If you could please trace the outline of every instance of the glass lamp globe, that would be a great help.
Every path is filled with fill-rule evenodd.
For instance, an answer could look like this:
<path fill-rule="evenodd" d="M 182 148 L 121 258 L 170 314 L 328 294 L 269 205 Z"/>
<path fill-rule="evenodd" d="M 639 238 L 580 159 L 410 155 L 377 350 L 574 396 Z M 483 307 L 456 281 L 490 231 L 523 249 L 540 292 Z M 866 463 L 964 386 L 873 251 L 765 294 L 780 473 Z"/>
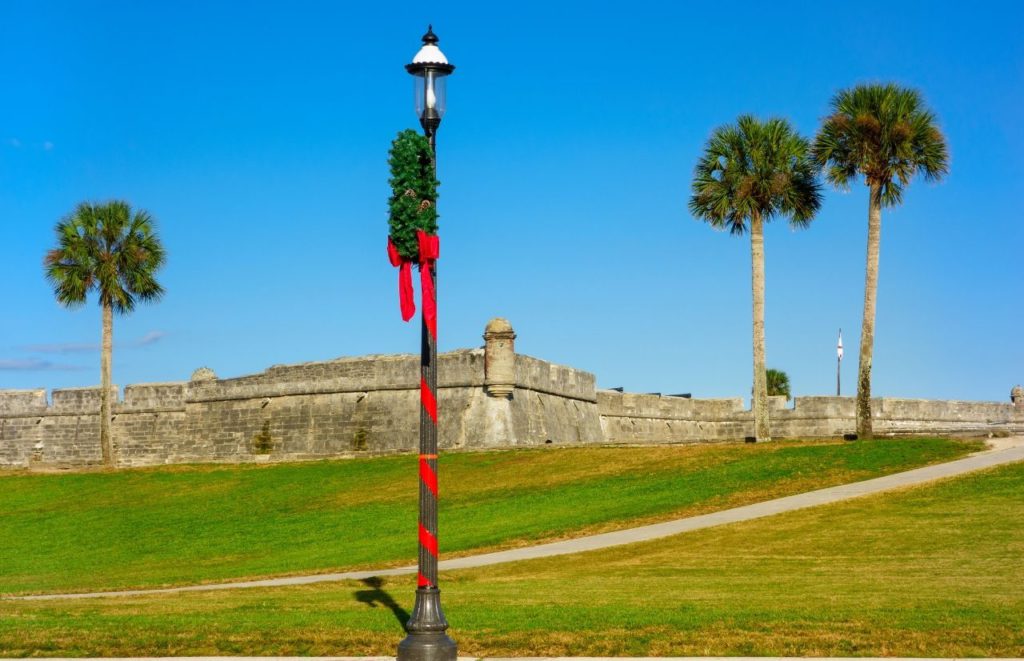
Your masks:
<path fill-rule="evenodd" d="M 446 108 L 446 96 L 445 81 L 447 76 L 453 72 L 455 67 L 449 63 L 446 57 L 437 45 L 439 39 L 432 31 L 432 26 L 428 26 L 428 32 L 422 37 L 423 45 L 414 57 L 412 63 L 406 65 L 406 69 L 414 78 L 414 95 L 415 111 L 423 126 L 429 130 L 435 129 L 440 123 Z"/>

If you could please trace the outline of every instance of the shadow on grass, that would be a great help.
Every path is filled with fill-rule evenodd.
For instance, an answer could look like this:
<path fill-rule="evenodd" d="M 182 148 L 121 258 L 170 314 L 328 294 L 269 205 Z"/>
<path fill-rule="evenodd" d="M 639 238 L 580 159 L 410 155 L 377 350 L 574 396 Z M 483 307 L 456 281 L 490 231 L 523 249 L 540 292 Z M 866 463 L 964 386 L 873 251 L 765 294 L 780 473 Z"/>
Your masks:
<path fill-rule="evenodd" d="M 357 601 L 364 603 L 371 607 L 376 608 L 378 603 L 390 609 L 403 629 L 410 618 L 410 614 L 396 602 L 388 592 L 382 589 L 383 579 L 379 577 L 371 577 L 362 580 L 361 583 L 373 589 L 356 591 L 354 595 Z"/>

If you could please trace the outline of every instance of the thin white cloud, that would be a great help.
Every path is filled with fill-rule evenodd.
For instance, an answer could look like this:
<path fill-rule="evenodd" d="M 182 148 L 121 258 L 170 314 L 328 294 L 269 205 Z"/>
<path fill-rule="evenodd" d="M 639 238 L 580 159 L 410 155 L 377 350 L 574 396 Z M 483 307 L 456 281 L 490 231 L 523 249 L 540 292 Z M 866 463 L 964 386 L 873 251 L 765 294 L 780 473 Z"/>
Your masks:
<path fill-rule="evenodd" d="M 138 348 L 152 345 L 163 339 L 168 333 L 161 331 L 151 331 L 128 346 Z"/>
<path fill-rule="evenodd" d="M 21 147 L 22 145 L 21 141 L 17 138 L 12 138 L 7 139 L 7 144 L 16 149 Z"/>
<path fill-rule="evenodd" d="M 51 344 L 25 345 L 19 348 L 24 351 L 30 353 L 55 354 L 69 354 L 98 352 L 101 344 L 95 343 L 55 343 Z M 131 341 L 115 343 L 115 349 L 131 349 L 147 347 L 159 343 L 168 333 L 161 331 L 151 331 L 142 337 Z"/>
<path fill-rule="evenodd" d="M 54 143 L 50 141 L 44 141 L 43 144 L 43 149 L 46 151 L 51 151 L 54 147 Z"/>
<path fill-rule="evenodd" d="M 92 343 L 56 343 L 52 344 L 26 345 L 28 346 L 19 347 L 24 351 L 31 353 L 56 354 L 90 353 L 91 352 L 99 351 L 101 345 Z"/>
<path fill-rule="evenodd" d="M 80 371 L 88 368 L 82 366 L 54 363 L 45 360 L 35 359 L 0 359 L 0 371 Z"/>

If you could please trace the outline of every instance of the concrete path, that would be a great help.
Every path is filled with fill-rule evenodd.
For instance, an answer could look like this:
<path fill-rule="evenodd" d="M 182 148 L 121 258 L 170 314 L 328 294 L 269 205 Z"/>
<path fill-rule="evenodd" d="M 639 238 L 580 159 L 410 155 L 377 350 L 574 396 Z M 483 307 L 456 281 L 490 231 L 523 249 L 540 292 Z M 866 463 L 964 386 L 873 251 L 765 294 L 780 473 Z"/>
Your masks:
<path fill-rule="evenodd" d="M 961 459 L 849 484 L 832 487 L 697 516 L 568 540 L 441 561 L 438 569 L 445 571 L 480 567 L 489 565 L 597 550 L 620 545 L 646 541 L 725 524 L 735 523 L 917 485 L 1018 461 L 1024 461 L 1024 437 L 1001 438 L 995 449 L 974 454 Z M 64 594 L 35 595 L 5 598 L 17 600 L 43 600 L 130 596 L 198 591 L 288 586 L 413 574 L 418 570 L 414 565 L 390 569 L 355 571 L 169 588 Z"/>

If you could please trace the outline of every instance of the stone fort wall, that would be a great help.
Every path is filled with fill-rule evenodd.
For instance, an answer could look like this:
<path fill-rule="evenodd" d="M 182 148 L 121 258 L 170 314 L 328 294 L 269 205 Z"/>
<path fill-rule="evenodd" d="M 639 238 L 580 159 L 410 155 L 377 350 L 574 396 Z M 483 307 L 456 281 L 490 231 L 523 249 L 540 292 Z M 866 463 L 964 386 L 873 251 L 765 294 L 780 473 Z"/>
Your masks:
<path fill-rule="evenodd" d="M 597 393 L 603 434 L 607 441 L 621 443 L 677 443 L 742 439 L 753 435 L 753 414 L 744 405 L 742 398 L 712 399 L 691 399 L 601 390 Z M 1008 403 L 888 398 L 872 399 L 873 428 L 876 435 L 1024 433 L 1024 406 Z M 838 437 L 855 432 L 855 397 L 810 396 L 794 398 L 792 407 L 787 409 L 784 397 L 770 397 L 771 436 L 778 438 Z"/>
<path fill-rule="evenodd" d="M 119 466 L 142 466 L 174 463 L 296 460 L 414 450 L 418 442 L 419 398 L 419 358 L 413 355 L 381 355 L 272 367 L 259 374 L 221 380 L 203 369 L 187 382 L 128 385 L 113 407 L 113 437 Z M 752 414 L 740 398 L 698 399 L 598 390 L 592 373 L 514 353 L 513 329 L 501 319 L 489 324 L 485 349 L 461 350 L 439 356 L 439 444 L 446 450 L 525 446 L 613 443 L 692 443 L 742 439 L 753 434 Z M 99 463 L 99 387 L 54 390 L 48 402 L 45 390 L 0 390 L 0 467 L 81 466 Z M 1024 432 L 1024 397 L 1013 403 L 942 401 L 882 398 L 873 401 L 876 432 L 894 434 Z M 854 430 L 854 398 L 798 397 L 790 409 L 781 398 L 772 398 L 772 432 L 775 437 L 835 437 Z"/>

